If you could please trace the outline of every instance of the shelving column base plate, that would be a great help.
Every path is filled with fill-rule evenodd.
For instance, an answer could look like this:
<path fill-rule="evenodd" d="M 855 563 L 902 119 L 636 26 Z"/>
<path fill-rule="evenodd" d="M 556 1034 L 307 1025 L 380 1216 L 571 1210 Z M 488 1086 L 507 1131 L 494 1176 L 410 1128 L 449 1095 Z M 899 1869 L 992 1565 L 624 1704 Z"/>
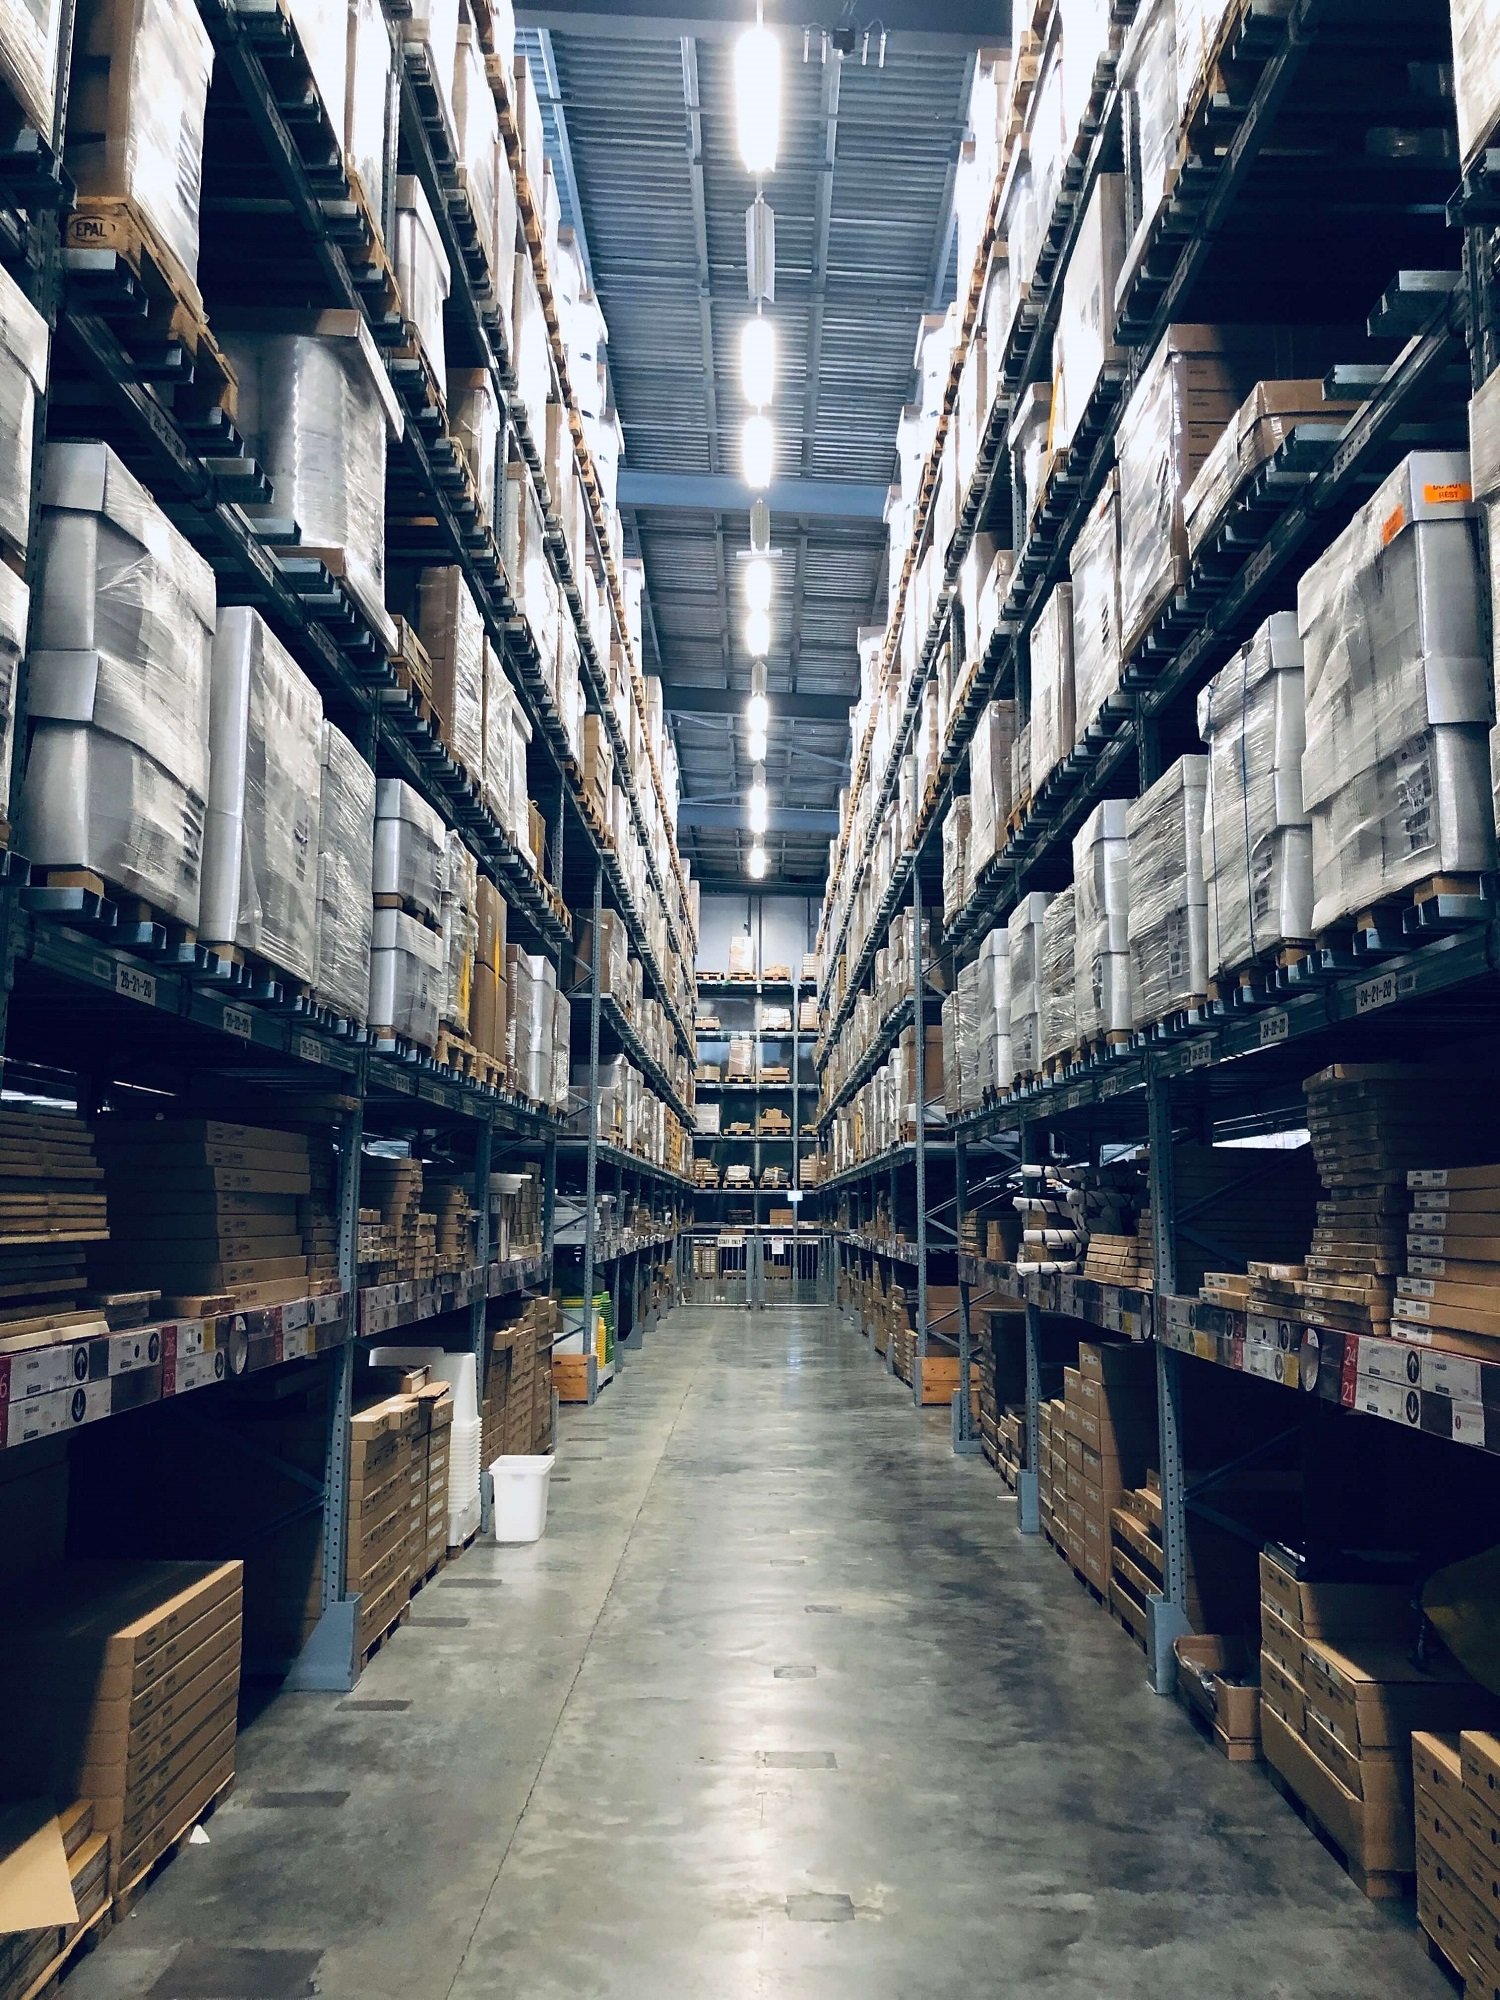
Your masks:
<path fill-rule="evenodd" d="M 349 1692 L 359 1678 L 356 1649 L 361 1601 L 357 1596 L 333 1601 L 327 1606 L 283 1684 L 285 1690 L 297 1692 Z"/>

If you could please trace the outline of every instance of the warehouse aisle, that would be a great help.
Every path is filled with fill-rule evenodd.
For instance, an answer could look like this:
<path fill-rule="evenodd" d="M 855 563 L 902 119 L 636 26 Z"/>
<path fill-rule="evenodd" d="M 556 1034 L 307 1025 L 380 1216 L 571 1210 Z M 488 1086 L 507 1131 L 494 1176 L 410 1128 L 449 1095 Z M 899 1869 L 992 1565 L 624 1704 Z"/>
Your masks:
<path fill-rule="evenodd" d="M 1038 1543 L 1022 1544 L 989 1468 L 952 1459 L 940 1415 L 918 1424 L 905 1393 L 833 1314 L 696 1310 L 675 1314 L 593 1409 L 566 1412 L 550 1533 L 534 1550 L 476 1549 L 415 1603 L 413 1621 L 376 1659 L 354 1698 L 282 1696 L 241 1737 L 239 1790 L 67 1988 L 68 2000 L 280 2000 L 313 1992 L 332 2000 L 967 2000 L 1000 1993 L 1044 2000 L 1237 2000 L 1439 2000 L 1448 1993 L 1410 1925 L 1364 1900 L 1258 1775 L 1217 1759 L 1174 1706 L 1146 1692 L 1140 1656 Z"/>

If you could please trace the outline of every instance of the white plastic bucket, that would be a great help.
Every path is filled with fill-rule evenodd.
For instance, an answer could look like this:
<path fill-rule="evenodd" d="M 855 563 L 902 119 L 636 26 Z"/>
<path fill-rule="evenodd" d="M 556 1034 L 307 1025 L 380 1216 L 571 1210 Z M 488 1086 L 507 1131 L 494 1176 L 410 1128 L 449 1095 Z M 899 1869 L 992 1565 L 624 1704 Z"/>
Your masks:
<path fill-rule="evenodd" d="M 550 1474 L 556 1459 L 554 1454 L 540 1455 L 504 1455 L 494 1460 L 489 1468 L 493 1487 L 493 1540 L 498 1543 L 529 1543 L 540 1539 L 545 1531 Z"/>

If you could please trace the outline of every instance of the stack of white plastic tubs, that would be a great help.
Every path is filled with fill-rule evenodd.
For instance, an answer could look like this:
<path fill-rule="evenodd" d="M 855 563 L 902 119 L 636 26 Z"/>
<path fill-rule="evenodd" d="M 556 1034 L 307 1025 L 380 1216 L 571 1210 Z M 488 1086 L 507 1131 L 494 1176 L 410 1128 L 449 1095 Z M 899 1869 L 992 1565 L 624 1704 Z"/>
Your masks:
<path fill-rule="evenodd" d="M 427 1367 L 431 1381 L 449 1383 L 454 1405 L 449 1464 L 448 1547 L 459 1548 L 480 1526 L 481 1421 L 478 1407 L 476 1359 L 472 1351 L 449 1352 L 437 1347 L 391 1345 L 373 1348 L 369 1355 L 370 1366 Z"/>

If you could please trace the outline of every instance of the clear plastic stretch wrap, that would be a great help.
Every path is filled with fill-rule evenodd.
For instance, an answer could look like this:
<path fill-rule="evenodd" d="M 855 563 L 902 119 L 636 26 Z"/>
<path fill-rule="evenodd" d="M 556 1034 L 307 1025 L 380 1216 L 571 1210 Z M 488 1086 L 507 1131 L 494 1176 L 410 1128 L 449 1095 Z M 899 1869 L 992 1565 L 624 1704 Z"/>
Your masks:
<path fill-rule="evenodd" d="M 292 977 L 310 984 L 315 974 L 322 702 L 309 679 L 253 608 L 219 609 L 212 658 L 210 714 L 210 776 L 204 845 L 199 931 L 205 942 L 231 944 L 253 952 Z"/>
<path fill-rule="evenodd" d="M 378 897 L 394 897 L 434 928 L 440 926 L 446 830 L 440 815 L 403 779 L 382 779 L 377 784 L 373 880 L 373 893 Z"/>
<path fill-rule="evenodd" d="M 0 819 L 8 820 L 15 744 L 16 700 L 20 663 L 26 651 L 30 598 L 27 587 L 8 565 L 0 564 Z"/>
<path fill-rule="evenodd" d="M 1500 374 L 1491 374 L 1472 399 L 1469 408 L 1471 474 L 1474 503 L 1483 510 L 1488 564 L 1492 685 L 1500 685 L 1500 620 L 1494 609 L 1500 605 Z M 1500 827 L 1500 726 L 1491 735 L 1492 786 L 1497 822 Z"/>
<path fill-rule="evenodd" d="M 1118 427 L 1119 589 L 1122 652 L 1129 657 L 1160 606 L 1175 588 L 1181 542 L 1181 497 L 1189 481 L 1183 437 L 1184 420 L 1179 403 L 1179 376 L 1168 336 L 1148 363 L 1122 412 Z"/>
<path fill-rule="evenodd" d="M 1183 498 L 1185 536 L 1190 552 L 1196 552 L 1223 516 L 1234 496 L 1260 466 L 1270 460 L 1299 425 L 1328 424 L 1337 427 L 1357 405 L 1324 398 L 1321 378 L 1259 382 L 1208 453 Z"/>
<path fill-rule="evenodd" d="M 1453 47 L 1453 72 L 1460 154 L 1466 166 L 1491 139 L 1500 120 L 1500 46 L 1492 0 L 1450 0 Z"/>
<path fill-rule="evenodd" d="M 6 467 L 6 478 L 0 484 L 0 535 L 13 551 L 25 551 L 29 540 L 32 492 L 32 473 L 37 397 L 47 383 L 49 338 L 47 325 L 8 272 L 0 268 L 0 463 Z"/>
<path fill-rule="evenodd" d="M 1040 1069 L 1042 1057 L 1041 1002 L 1042 923 L 1053 897 L 1047 892 L 1031 892 L 1020 899 L 1007 922 L 1008 956 L 1010 975 L 1010 1032 L 1015 1075 L 1031 1075 Z"/>
<path fill-rule="evenodd" d="M 347 90 L 348 66 L 351 50 L 351 19 L 347 0 L 287 0 L 287 9 L 332 129 L 341 133 Z"/>
<path fill-rule="evenodd" d="M 986 704 L 978 718 L 970 751 L 971 818 L 969 851 L 971 879 L 975 879 L 1003 846 L 1003 832 L 1013 804 L 1012 771 L 1015 730 L 1015 704 L 1007 700 Z"/>
<path fill-rule="evenodd" d="M 456 55 L 460 0 L 411 0 L 402 24 L 403 38 L 425 44 L 434 87 L 451 133 L 453 126 L 452 87 Z"/>
<path fill-rule="evenodd" d="M 454 565 L 422 570 L 420 580 L 419 634 L 431 660 L 433 701 L 445 745 L 468 774 L 478 779 L 484 771 L 484 680 L 486 637 L 482 615 L 461 569 Z"/>
<path fill-rule="evenodd" d="M 402 301 L 409 325 L 414 326 L 427 360 L 441 385 L 445 379 L 446 365 L 442 311 L 450 292 L 451 272 L 433 212 L 422 184 L 415 175 L 403 175 L 397 178 L 393 258 Z"/>
<path fill-rule="evenodd" d="M 479 32 L 466 15 L 459 22 L 454 73 L 454 108 L 458 162 L 465 179 L 477 234 L 490 272 L 496 273 L 497 177 L 502 170 L 509 176 L 509 164 L 502 153 L 496 104 L 486 76 L 484 46 Z M 508 258 L 502 271 L 508 288 L 511 274 Z"/>
<path fill-rule="evenodd" d="M 1112 472 L 1076 538 L 1071 561 L 1071 609 L 1076 741 L 1080 741 L 1120 682 L 1119 521 L 1116 481 Z"/>
<path fill-rule="evenodd" d="M 1074 669 L 1072 639 L 1072 592 L 1070 584 L 1058 583 L 1043 604 L 1030 638 L 1030 789 L 1034 799 L 1059 762 L 1071 752 L 1075 738 L 1074 713 Z"/>
<path fill-rule="evenodd" d="M 1075 985 L 1075 922 L 1074 891 L 1071 886 L 1054 896 L 1042 917 L 1038 971 L 1038 992 L 1040 1019 L 1040 1053 L 1043 1063 L 1066 1056 L 1079 1038 Z"/>
<path fill-rule="evenodd" d="M 443 935 L 399 908 L 379 908 L 373 915 L 369 1015 L 371 1025 L 431 1051 L 436 1046 L 443 963 Z"/>
<path fill-rule="evenodd" d="M 214 574 L 110 449 L 101 443 L 50 444 L 45 459 L 39 583 L 31 605 L 29 713 L 33 725 L 21 814 L 21 849 L 36 866 L 93 869 L 121 891 L 144 898 L 165 916 L 192 925 L 198 923 L 204 818 L 207 803 L 210 666 L 215 614 Z"/>
<path fill-rule="evenodd" d="M 325 719 L 321 734 L 316 965 L 312 983 L 317 998 L 340 1014 L 363 1023 L 369 1003 L 376 781 L 373 770 L 346 736 Z"/>
<path fill-rule="evenodd" d="M 978 1031 L 979 1035 L 979 1083 L 981 1098 L 989 1089 L 1004 1090 L 1010 1088 L 1014 1075 L 1011 1047 L 1010 939 L 1006 928 L 996 927 L 984 938 L 979 957 Z"/>
<path fill-rule="evenodd" d="M 1288 943 L 1308 941 L 1312 928 L 1311 832 L 1303 801 L 1302 763 L 1305 740 L 1303 653 L 1293 612 L 1276 613 L 1200 692 L 1197 710 L 1199 733 L 1209 749 L 1202 854 L 1207 923 L 1207 974 L 1211 979 L 1239 970 Z"/>
<path fill-rule="evenodd" d="M 445 830 L 441 931 L 443 942 L 443 971 L 439 1018 L 465 1035 L 469 1032 L 471 1000 L 478 931 L 477 916 L 477 862 L 455 829 Z"/>
<path fill-rule="evenodd" d="M 530 956 L 520 947 L 508 944 L 505 948 L 505 977 L 504 994 L 506 1006 L 504 1053 L 515 1087 L 520 1090 L 525 1089 L 535 1007 Z"/>
<path fill-rule="evenodd" d="M 0 77 L 10 89 L 27 119 L 43 136 L 50 137 L 55 114 L 58 45 L 62 14 L 61 0 L 0 0 Z"/>
<path fill-rule="evenodd" d="M 945 1112 L 950 1119 L 957 1117 L 962 1109 L 959 1047 L 961 1036 L 960 1010 L 963 1004 L 963 979 L 961 974 L 958 987 L 944 997 L 940 1013 L 943 1059 L 943 1103 Z"/>
<path fill-rule="evenodd" d="M 125 198 L 134 204 L 188 279 L 197 282 L 204 119 L 214 51 L 193 0 L 86 0 L 76 14 L 64 162 L 81 194 Z"/>
<path fill-rule="evenodd" d="M 1074 964 L 1076 1039 L 1129 1030 L 1131 1026 L 1128 932 L 1131 893 L 1126 800 L 1104 800 L 1089 815 L 1073 840 L 1075 945 Z"/>
<path fill-rule="evenodd" d="M 1128 809 L 1129 881 L 1129 940 L 1134 1026 L 1146 1027 L 1201 1000 L 1206 989 L 1208 939 L 1203 840 L 1209 758 L 1193 755 L 1182 757 Z"/>
<path fill-rule="evenodd" d="M 1125 248 L 1128 181 L 1123 174 L 1102 173 L 1095 180 L 1065 272 L 1053 360 L 1052 449 L 1066 450 L 1087 410 L 1105 367 L 1121 355 L 1112 338 L 1115 321 L 1114 299 Z M 1065 44 L 1065 65 L 1070 56 Z"/>
<path fill-rule="evenodd" d="M 340 552 L 344 582 L 387 646 L 395 641 L 384 598 L 386 438 L 401 434 L 401 413 L 385 371 L 359 315 L 339 312 L 301 316 L 302 327 L 226 329 L 223 340 L 239 377 L 238 425 L 273 484 L 277 513 L 291 513 L 308 548 Z"/>
<path fill-rule="evenodd" d="M 385 196 L 387 103 L 392 55 L 390 37 L 379 0 L 348 0 L 348 63 L 342 134 L 349 164 L 357 175 L 372 217 L 383 218 Z"/>
<path fill-rule="evenodd" d="M 498 519 L 497 473 L 501 415 L 494 384 L 488 370 L 449 371 L 448 384 L 449 432 L 463 449 L 477 488 L 484 520 L 492 524 Z"/>
<path fill-rule="evenodd" d="M 1497 865 L 1487 740 L 1494 720 L 1494 693 L 1486 644 L 1478 530 L 1467 454 L 1417 452 L 1395 470 L 1298 586 L 1298 621 L 1305 656 L 1307 743 L 1302 766 L 1303 798 L 1311 820 L 1315 933 L 1413 887 L 1435 873 L 1484 873 Z"/>
<path fill-rule="evenodd" d="M 952 801 L 943 821 L 943 919 L 949 924 L 967 901 L 971 879 L 969 869 L 970 801 L 967 795 L 958 795 Z"/>
<path fill-rule="evenodd" d="M 980 1102 L 980 1056 L 982 1032 L 981 1006 L 982 982 L 980 964 L 977 960 L 960 970 L 953 997 L 957 999 L 957 1053 L 960 1108 L 965 1111 L 977 1109 Z M 947 1074 L 945 1051 L 945 1079 Z"/>
<path fill-rule="evenodd" d="M 1153 224 L 1176 172 L 1178 129 L 1175 57 L 1175 0 L 1144 0 L 1126 41 L 1121 64 L 1121 84 L 1131 99 L 1133 148 L 1139 177 L 1141 224 L 1131 251 Z"/>

